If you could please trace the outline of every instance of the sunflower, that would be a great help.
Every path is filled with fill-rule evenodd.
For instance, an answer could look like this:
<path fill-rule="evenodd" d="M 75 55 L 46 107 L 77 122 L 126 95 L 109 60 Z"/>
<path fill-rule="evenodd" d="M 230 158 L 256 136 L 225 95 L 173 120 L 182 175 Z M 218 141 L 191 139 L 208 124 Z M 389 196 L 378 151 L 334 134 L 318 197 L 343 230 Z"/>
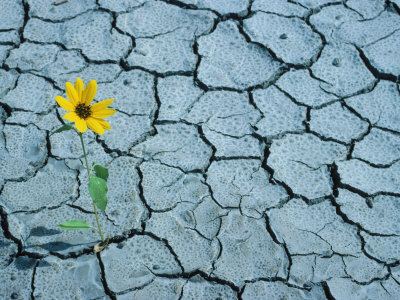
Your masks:
<path fill-rule="evenodd" d="M 103 135 L 105 130 L 112 129 L 109 123 L 102 119 L 113 115 L 116 111 L 107 107 L 113 102 L 114 98 L 106 100 L 90 105 L 95 96 L 97 89 L 97 84 L 95 80 L 90 81 L 85 88 L 82 79 L 78 78 L 73 86 L 70 82 L 66 82 L 66 90 L 67 96 L 70 101 L 60 96 L 56 96 L 55 99 L 60 106 L 69 112 L 64 115 L 63 118 L 71 122 L 75 122 L 75 125 L 78 131 L 82 133 L 86 131 L 88 127 L 96 133 Z"/>

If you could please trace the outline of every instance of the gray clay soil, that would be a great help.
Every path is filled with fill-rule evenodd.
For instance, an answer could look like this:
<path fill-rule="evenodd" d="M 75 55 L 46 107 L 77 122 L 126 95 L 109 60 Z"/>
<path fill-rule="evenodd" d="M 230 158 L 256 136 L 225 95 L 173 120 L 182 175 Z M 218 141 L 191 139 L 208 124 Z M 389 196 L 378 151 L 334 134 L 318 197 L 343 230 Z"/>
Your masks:
<path fill-rule="evenodd" d="M 0 0 L 0 267 L 0 299 L 261 299 L 372 299 L 400 299 L 400 95 L 398 82 L 400 71 L 400 0 L 392 0 L 4 0 Z M 87 131 L 84 136 L 90 160 L 109 167 L 109 204 L 100 219 L 103 229 L 111 239 L 109 247 L 96 256 L 92 250 L 99 238 L 95 231 L 61 231 L 56 225 L 70 219 L 80 219 L 95 224 L 79 140 L 73 130 L 49 137 L 51 132 L 62 125 L 64 112 L 53 98 L 64 94 L 66 80 L 74 83 L 77 77 L 98 82 L 96 101 L 113 98 L 117 113 L 108 119 L 113 127 L 103 137 Z"/>

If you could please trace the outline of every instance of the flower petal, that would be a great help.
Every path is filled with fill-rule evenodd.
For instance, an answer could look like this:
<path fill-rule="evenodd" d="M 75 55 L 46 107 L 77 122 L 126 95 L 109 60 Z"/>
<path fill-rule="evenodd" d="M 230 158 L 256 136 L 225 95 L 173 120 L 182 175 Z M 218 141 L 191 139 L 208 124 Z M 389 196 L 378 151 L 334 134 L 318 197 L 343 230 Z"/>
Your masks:
<path fill-rule="evenodd" d="M 97 119 L 90 117 L 86 119 L 87 124 L 90 129 L 96 133 L 103 135 L 104 133 L 104 129 L 102 125 L 97 121 Z"/>
<path fill-rule="evenodd" d="M 76 122 L 79 117 L 75 112 L 68 112 L 70 113 L 66 113 L 62 118 L 67 120 L 71 122 Z"/>
<path fill-rule="evenodd" d="M 102 119 L 96 119 L 102 126 L 105 130 L 109 130 L 111 129 L 111 125 L 106 121 Z"/>
<path fill-rule="evenodd" d="M 74 106 L 77 106 L 80 102 L 80 98 L 79 98 L 77 93 L 75 89 L 71 83 L 70 82 L 66 82 L 66 91 L 68 99 L 69 99 Z"/>
<path fill-rule="evenodd" d="M 110 99 L 104 100 L 103 101 L 96 103 L 91 106 L 91 110 L 92 112 L 96 112 L 104 109 L 110 105 L 113 102 L 114 98 Z"/>
<path fill-rule="evenodd" d="M 83 92 L 82 99 L 82 103 L 84 103 L 88 106 L 91 103 L 95 96 L 97 89 L 97 83 L 95 80 L 91 80 L 86 86 Z"/>
<path fill-rule="evenodd" d="M 77 78 L 76 82 L 75 83 L 75 89 L 77 93 L 79 100 L 80 100 L 79 103 L 83 102 L 82 101 L 83 86 L 83 82 L 81 78 Z"/>
<path fill-rule="evenodd" d="M 60 106 L 64 109 L 68 111 L 73 111 L 75 110 L 75 106 L 70 102 L 64 98 L 60 96 L 56 96 L 55 99 Z"/>
<path fill-rule="evenodd" d="M 91 116 L 95 118 L 105 118 L 111 116 L 117 112 L 113 109 L 104 109 L 100 111 L 93 112 Z"/>
<path fill-rule="evenodd" d="M 78 131 L 82 133 L 86 132 L 87 128 L 87 125 L 85 120 L 80 118 L 77 118 L 79 119 L 75 121 L 75 125 Z"/>

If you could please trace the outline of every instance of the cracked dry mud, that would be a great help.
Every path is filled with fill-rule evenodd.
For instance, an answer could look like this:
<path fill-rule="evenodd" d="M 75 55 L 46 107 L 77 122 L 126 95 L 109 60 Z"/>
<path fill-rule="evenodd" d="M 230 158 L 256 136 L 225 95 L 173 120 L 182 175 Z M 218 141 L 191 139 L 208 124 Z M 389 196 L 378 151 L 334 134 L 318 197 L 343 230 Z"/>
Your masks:
<path fill-rule="evenodd" d="M 0 299 L 383 299 L 400 299 L 400 87 L 400 0 L 394 0 L 94 0 L 2 0 L 0 12 L 0 253 Z M 106 165 L 110 171 L 109 205 L 99 221 L 110 238 L 110 246 L 96 256 L 91 249 L 98 240 L 96 232 L 63 232 L 56 225 L 67 219 L 94 220 L 78 136 L 71 131 L 49 137 L 50 132 L 62 125 L 63 110 L 57 106 L 54 97 L 63 93 L 66 80 L 74 82 L 77 77 L 98 82 L 97 100 L 116 97 L 113 107 L 118 113 L 109 119 L 113 129 L 101 137 L 89 132 L 84 135 L 90 160 Z"/>

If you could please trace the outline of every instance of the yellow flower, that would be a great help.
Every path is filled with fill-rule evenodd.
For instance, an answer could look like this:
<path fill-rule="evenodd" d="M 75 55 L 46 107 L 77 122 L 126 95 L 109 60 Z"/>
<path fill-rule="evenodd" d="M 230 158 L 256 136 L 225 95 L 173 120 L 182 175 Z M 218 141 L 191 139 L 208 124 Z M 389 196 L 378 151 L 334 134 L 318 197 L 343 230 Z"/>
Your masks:
<path fill-rule="evenodd" d="M 86 132 L 88 126 L 93 131 L 99 134 L 104 134 L 104 130 L 112 129 L 109 123 L 102 119 L 113 115 L 116 111 L 113 109 L 106 108 L 112 103 L 114 98 L 106 100 L 90 105 L 97 91 L 97 84 L 95 80 L 93 80 L 87 84 L 85 88 L 83 88 L 83 82 L 79 77 L 75 83 L 75 87 L 69 82 L 66 83 L 66 90 L 67 96 L 70 101 L 60 96 L 56 96 L 55 99 L 60 106 L 69 112 L 64 115 L 63 118 L 71 122 L 75 122 L 75 126 L 80 133 Z"/>

